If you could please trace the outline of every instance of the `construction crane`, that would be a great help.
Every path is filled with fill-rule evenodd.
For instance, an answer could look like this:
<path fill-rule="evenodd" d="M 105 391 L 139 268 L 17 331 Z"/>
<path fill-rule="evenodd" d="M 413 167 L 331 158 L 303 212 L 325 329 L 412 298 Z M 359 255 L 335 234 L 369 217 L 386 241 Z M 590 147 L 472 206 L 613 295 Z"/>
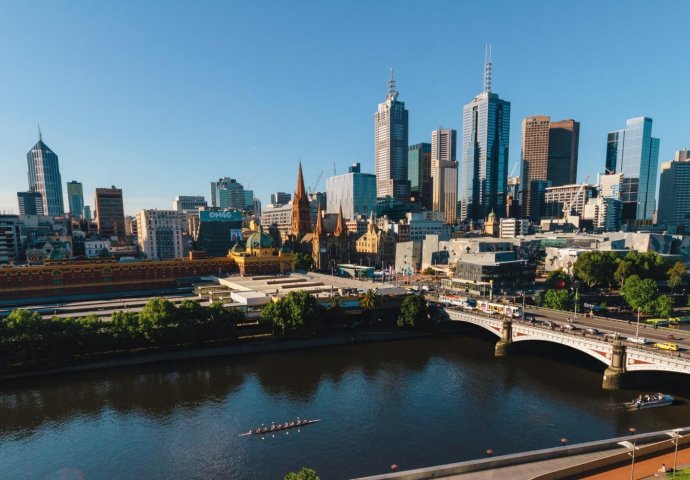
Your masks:
<path fill-rule="evenodd" d="M 583 191 L 589 179 L 588 175 L 580 186 L 578 190 L 573 194 L 568 202 L 564 202 L 563 209 L 563 217 L 567 220 L 572 214 L 573 205 Z"/>
<path fill-rule="evenodd" d="M 316 180 L 313 185 L 309 188 L 308 193 L 310 194 L 315 193 L 322 178 L 324 171 L 323 173 L 323 169 L 319 174 Z"/>

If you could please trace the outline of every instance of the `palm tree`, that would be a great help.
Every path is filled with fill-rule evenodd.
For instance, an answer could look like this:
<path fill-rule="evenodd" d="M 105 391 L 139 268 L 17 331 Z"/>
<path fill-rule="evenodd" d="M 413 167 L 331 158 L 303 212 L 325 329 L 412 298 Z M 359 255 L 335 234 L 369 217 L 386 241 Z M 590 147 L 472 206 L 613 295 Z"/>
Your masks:
<path fill-rule="evenodd" d="M 360 298 L 360 305 L 367 313 L 368 323 L 371 323 L 371 319 L 373 312 L 378 306 L 379 298 L 375 291 L 369 288 Z"/>

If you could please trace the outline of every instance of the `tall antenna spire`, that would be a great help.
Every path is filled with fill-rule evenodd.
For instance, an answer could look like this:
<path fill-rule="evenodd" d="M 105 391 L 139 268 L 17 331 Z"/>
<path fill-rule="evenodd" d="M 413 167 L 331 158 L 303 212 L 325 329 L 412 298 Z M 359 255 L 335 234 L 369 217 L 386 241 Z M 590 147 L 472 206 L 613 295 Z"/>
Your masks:
<path fill-rule="evenodd" d="M 42 141 L 42 133 L 40 128 L 40 124 L 38 124 L 38 129 L 39 141 Z"/>
<path fill-rule="evenodd" d="M 487 44 L 485 48 L 485 53 L 484 76 L 484 93 L 491 93 L 492 68 L 491 51 L 491 44 Z"/>
<path fill-rule="evenodd" d="M 390 70 L 390 78 L 388 84 L 388 91 L 387 98 L 397 99 L 398 95 L 398 93 L 396 89 L 396 83 L 394 77 L 394 71 L 392 67 Z"/>

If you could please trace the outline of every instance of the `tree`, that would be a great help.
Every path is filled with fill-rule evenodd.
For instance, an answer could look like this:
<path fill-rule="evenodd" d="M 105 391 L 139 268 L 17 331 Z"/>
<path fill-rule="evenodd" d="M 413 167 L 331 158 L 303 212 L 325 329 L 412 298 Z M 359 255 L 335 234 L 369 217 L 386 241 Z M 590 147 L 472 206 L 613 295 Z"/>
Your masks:
<path fill-rule="evenodd" d="M 155 342 L 163 340 L 167 332 L 165 331 L 168 326 L 176 320 L 176 310 L 175 305 L 171 302 L 162 298 L 154 297 L 147 302 L 139 314 L 139 326 L 142 333 L 148 341 Z"/>
<path fill-rule="evenodd" d="M 667 271 L 668 281 L 668 285 L 671 289 L 675 289 L 675 288 L 683 283 L 687 271 L 685 266 L 681 261 L 676 261 L 671 268 Z"/>
<path fill-rule="evenodd" d="M 571 277 L 567 272 L 560 268 L 559 269 L 549 272 L 546 277 L 546 283 L 552 288 L 560 289 L 568 287 L 571 281 Z"/>
<path fill-rule="evenodd" d="M 624 259 L 619 261 L 618 265 L 614 274 L 615 279 L 622 288 L 626 278 L 632 274 L 634 267 L 633 262 Z"/>
<path fill-rule="evenodd" d="M 298 472 L 291 472 L 287 474 L 284 478 L 284 480 L 320 480 L 316 472 L 312 469 L 304 467 Z"/>
<path fill-rule="evenodd" d="M 626 302 L 634 309 L 646 313 L 652 313 L 655 306 L 655 302 L 658 292 L 655 281 L 650 278 L 641 279 L 638 275 L 631 275 L 625 282 L 622 292 Z"/>
<path fill-rule="evenodd" d="M 431 267 L 428 267 L 424 269 L 422 273 L 424 275 L 433 275 L 435 274 L 435 270 Z"/>
<path fill-rule="evenodd" d="M 601 287 L 607 287 L 611 285 L 617 266 L 617 258 L 616 254 L 612 252 L 590 251 L 579 256 L 573 267 L 574 276 L 581 280 L 591 288 L 598 286 Z"/>
<path fill-rule="evenodd" d="M 557 310 L 570 311 L 574 305 L 570 293 L 567 289 L 550 289 L 545 294 L 543 302 L 545 307 Z"/>
<path fill-rule="evenodd" d="M 370 323 L 374 312 L 378 307 L 379 302 L 379 298 L 374 290 L 369 289 L 360 297 L 360 305 L 362 309 L 366 312 L 366 316 L 369 323 Z"/>
<path fill-rule="evenodd" d="M 286 334 L 287 323 L 286 321 L 287 313 L 285 310 L 285 304 L 282 299 L 275 301 L 271 301 L 262 309 L 260 319 L 264 323 L 270 324 L 272 328 L 272 332 L 274 335 L 279 334 Z"/>
<path fill-rule="evenodd" d="M 409 295 L 404 298 L 401 304 L 399 317 L 396 324 L 400 327 L 408 326 L 418 328 L 422 327 L 428 323 L 428 305 L 423 295 Z"/>
<path fill-rule="evenodd" d="M 674 300 L 668 295 L 661 295 L 654 301 L 654 305 L 653 307 L 655 315 L 663 318 L 667 318 L 671 316 L 673 312 L 674 306 Z"/>
<path fill-rule="evenodd" d="M 308 270 L 312 268 L 313 262 L 312 256 L 306 253 L 297 253 L 296 257 L 296 261 L 295 268 L 299 270 Z"/>

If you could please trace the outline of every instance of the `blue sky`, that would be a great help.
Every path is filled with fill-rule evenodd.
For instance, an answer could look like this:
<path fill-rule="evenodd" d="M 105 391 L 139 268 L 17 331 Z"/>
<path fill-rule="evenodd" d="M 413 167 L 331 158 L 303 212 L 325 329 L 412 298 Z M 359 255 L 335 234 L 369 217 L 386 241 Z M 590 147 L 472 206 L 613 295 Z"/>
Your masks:
<path fill-rule="evenodd" d="M 484 45 L 493 43 L 494 91 L 512 103 L 510 154 L 511 169 L 520 157 L 520 123 L 526 115 L 545 114 L 555 119 L 573 118 L 581 122 L 579 179 L 595 180 L 604 163 L 606 132 L 624 127 L 626 118 L 645 115 L 654 118 L 653 134 L 661 138 L 660 163 L 672 158 L 674 151 L 690 144 L 690 40 L 687 35 L 690 1 L 434 1 L 163 1 L 0 1 L 0 210 L 17 212 L 16 191 L 27 189 L 26 153 L 36 140 L 39 122 L 46 142 L 59 156 L 63 181 L 83 181 L 86 203 L 92 205 L 95 187 L 115 185 L 123 189 L 127 213 L 143 208 L 169 208 L 176 194 L 209 194 L 209 181 L 222 176 L 235 177 L 266 203 L 272 191 L 294 191 L 298 158 L 302 157 L 308 186 L 324 171 L 321 190 L 334 167 L 342 174 L 351 162 L 360 161 L 365 171 L 373 171 L 373 114 L 385 95 L 389 69 L 394 66 L 400 94 L 410 113 L 410 143 L 430 141 L 430 132 L 439 126 L 461 129 L 461 107 L 481 91 Z"/>

